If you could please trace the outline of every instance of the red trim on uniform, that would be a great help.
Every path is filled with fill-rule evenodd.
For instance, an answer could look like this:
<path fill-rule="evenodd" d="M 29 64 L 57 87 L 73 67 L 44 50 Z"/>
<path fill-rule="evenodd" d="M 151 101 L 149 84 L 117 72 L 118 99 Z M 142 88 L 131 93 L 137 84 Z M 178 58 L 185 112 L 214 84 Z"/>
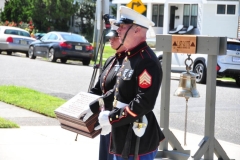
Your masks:
<path fill-rule="evenodd" d="M 131 116 L 136 117 L 138 115 L 136 114 L 130 110 L 130 109 L 127 105 L 126 110 Z"/>
<path fill-rule="evenodd" d="M 116 120 L 110 121 L 109 119 L 110 123 L 111 124 L 112 124 L 119 121 L 123 118 L 126 118 L 124 117 L 120 118 L 119 118 Z"/>
<path fill-rule="evenodd" d="M 116 60 L 116 56 L 113 61 L 110 65 L 110 68 L 109 68 L 107 73 L 105 75 L 105 79 L 104 77 L 102 84 L 103 82 L 103 86 L 102 86 L 104 90 L 104 93 L 106 93 L 105 84 L 105 82 L 110 71 L 113 66 L 113 65 Z M 108 67 L 108 66 L 107 65 L 107 67 Z M 106 67 L 106 69 L 107 69 L 107 68 Z M 101 84 L 100 83 L 100 85 L 101 85 Z"/>
<path fill-rule="evenodd" d="M 146 50 L 145 50 L 148 54 L 150 58 L 152 58 L 148 51 Z"/>
<path fill-rule="evenodd" d="M 144 58 L 142 54 L 142 52 L 140 52 L 140 54 L 142 58 L 143 60 Z"/>
<path fill-rule="evenodd" d="M 135 53 L 128 56 L 129 58 L 135 55 L 142 50 L 143 50 L 149 46 L 146 46 L 140 49 L 136 52 Z M 127 50 L 126 52 L 128 52 Z M 131 52 L 130 50 L 129 52 Z"/>

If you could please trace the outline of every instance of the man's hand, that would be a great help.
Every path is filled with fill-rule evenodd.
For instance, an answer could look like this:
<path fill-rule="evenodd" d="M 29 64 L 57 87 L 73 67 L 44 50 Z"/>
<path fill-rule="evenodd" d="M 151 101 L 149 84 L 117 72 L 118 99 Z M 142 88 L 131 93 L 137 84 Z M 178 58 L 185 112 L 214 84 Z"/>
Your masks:
<path fill-rule="evenodd" d="M 102 128 L 101 135 L 106 135 L 110 133 L 111 131 L 111 125 L 109 121 L 108 116 L 110 112 L 111 111 L 104 111 L 100 112 L 98 119 L 101 127 Z M 96 126 L 95 128 L 97 128 Z"/>
<path fill-rule="evenodd" d="M 82 113 L 80 113 L 80 117 L 84 116 L 83 119 L 84 123 L 93 113 L 89 107 L 89 106 L 84 108 L 84 110 L 82 111 Z M 85 116 L 84 116 L 85 115 Z"/>

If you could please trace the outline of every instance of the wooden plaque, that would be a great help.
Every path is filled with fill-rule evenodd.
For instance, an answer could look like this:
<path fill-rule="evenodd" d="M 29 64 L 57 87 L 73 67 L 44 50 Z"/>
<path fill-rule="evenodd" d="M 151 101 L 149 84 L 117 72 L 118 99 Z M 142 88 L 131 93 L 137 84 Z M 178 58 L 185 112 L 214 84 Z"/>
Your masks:
<path fill-rule="evenodd" d="M 94 128 L 95 123 L 98 121 L 98 114 L 95 114 L 90 117 L 86 122 L 83 122 L 82 117 L 79 116 L 81 112 L 85 107 L 89 107 L 89 103 L 95 100 L 100 97 L 98 95 L 90 94 L 91 93 L 80 92 L 75 96 L 71 99 L 55 110 L 55 113 L 60 123 L 62 128 L 79 134 L 88 137 L 93 138 L 100 134 L 100 130 L 95 131 Z"/>
<path fill-rule="evenodd" d="M 196 53 L 196 36 L 194 35 L 172 35 L 172 52 L 177 53 L 187 53 L 192 54 Z"/>

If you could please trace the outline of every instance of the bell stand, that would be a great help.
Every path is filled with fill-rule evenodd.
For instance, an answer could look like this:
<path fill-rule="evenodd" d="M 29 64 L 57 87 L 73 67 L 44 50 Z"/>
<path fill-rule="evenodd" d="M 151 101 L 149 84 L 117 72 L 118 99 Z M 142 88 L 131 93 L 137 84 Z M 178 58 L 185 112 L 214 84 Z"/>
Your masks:
<path fill-rule="evenodd" d="M 180 143 L 172 132 L 169 128 L 169 122 L 170 100 L 170 87 L 171 75 L 172 41 L 172 35 L 156 35 L 156 51 L 163 51 L 163 58 L 162 62 L 163 76 L 161 90 L 160 127 L 163 128 L 163 132 L 166 138 L 160 143 L 158 152 L 156 158 L 168 158 L 176 160 L 184 160 L 191 159 L 198 160 L 202 157 L 207 160 L 214 160 L 214 153 L 220 159 L 228 160 L 230 159 L 219 143 L 216 139 L 214 135 L 215 123 L 215 112 L 216 90 L 216 70 L 215 68 L 217 64 L 217 55 L 222 55 L 226 54 L 226 37 L 197 36 L 196 37 L 196 54 L 208 54 L 207 71 L 206 96 L 205 109 L 205 124 L 204 137 L 199 144 L 199 148 L 194 155 L 190 157 L 190 150 L 184 150 Z M 174 150 L 168 150 L 168 142 L 173 149 Z"/>

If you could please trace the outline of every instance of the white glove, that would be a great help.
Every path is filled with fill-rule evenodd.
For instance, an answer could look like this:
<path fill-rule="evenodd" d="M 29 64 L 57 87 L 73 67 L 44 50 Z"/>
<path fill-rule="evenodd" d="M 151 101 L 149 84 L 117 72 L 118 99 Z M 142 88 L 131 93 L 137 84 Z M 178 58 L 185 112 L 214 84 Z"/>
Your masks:
<path fill-rule="evenodd" d="M 100 125 L 100 124 L 94 128 L 94 130 L 98 130 L 102 128 Z"/>
<path fill-rule="evenodd" d="M 108 118 L 110 111 L 101 111 L 98 117 L 98 121 L 99 121 L 101 127 L 109 125 L 110 127 L 111 125 L 109 121 L 109 118 Z"/>
<path fill-rule="evenodd" d="M 89 106 L 85 107 L 82 112 L 80 113 L 80 117 L 84 116 L 84 118 L 83 119 L 84 122 L 94 113 L 91 111 L 91 109 L 89 108 Z M 85 115 L 85 116 L 84 115 Z"/>
<path fill-rule="evenodd" d="M 108 116 L 109 116 L 110 111 L 101 111 L 98 118 L 100 125 L 101 129 L 102 127 L 101 135 L 106 135 L 110 133 L 111 131 L 111 124 L 110 124 Z M 99 126 L 95 127 L 95 128 L 99 128 L 97 127 Z"/>
<path fill-rule="evenodd" d="M 111 131 L 111 126 L 109 125 L 107 126 L 103 126 L 101 131 L 101 135 L 106 135 L 110 133 Z"/>
<path fill-rule="evenodd" d="M 136 135 L 136 136 L 141 137 L 143 136 L 147 127 L 148 123 L 148 121 L 145 115 L 144 115 L 142 119 L 142 120 L 141 124 L 142 122 L 143 124 L 141 128 L 138 128 L 138 123 L 134 122 L 133 127 L 132 128 L 134 132 Z"/>

